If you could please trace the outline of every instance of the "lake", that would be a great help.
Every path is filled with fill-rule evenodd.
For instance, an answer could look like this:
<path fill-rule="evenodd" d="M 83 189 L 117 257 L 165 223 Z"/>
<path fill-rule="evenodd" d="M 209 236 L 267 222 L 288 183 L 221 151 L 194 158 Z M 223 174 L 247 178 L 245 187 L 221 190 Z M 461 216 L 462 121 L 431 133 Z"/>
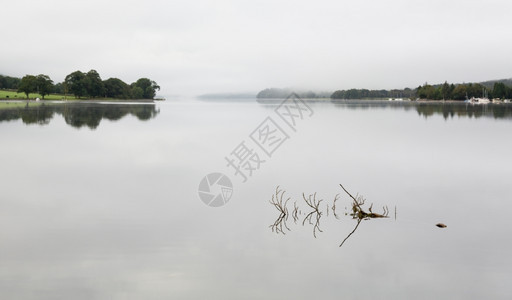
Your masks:
<path fill-rule="evenodd" d="M 306 102 L 293 98 L 286 101 L 200 101 L 188 99 L 151 103 L 51 103 L 30 107 L 21 106 L 0 110 L 0 294 L 2 299 L 397 299 L 511 299 L 512 253 L 512 191 L 512 105 L 428 104 L 368 101 Z M 360 201 L 360 209 L 387 217 L 353 219 L 354 201 L 339 184 Z M 439 223 L 447 224 L 446 229 L 434 226 Z"/>

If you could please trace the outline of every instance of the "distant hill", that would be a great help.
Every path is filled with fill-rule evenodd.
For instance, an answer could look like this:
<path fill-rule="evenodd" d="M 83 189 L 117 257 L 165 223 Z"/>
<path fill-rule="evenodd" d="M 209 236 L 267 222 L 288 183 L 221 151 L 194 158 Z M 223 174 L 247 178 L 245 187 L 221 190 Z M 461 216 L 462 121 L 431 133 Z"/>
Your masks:
<path fill-rule="evenodd" d="M 512 78 L 510 78 L 508 79 L 491 80 L 482 82 L 479 83 L 481 84 L 487 88 L 491 89 L 492 88 L 493 88 L 495 83 L 503 83 L 508 86 L 512 86 Z"/>
<path fill-rule="evenodd" d="M 508 79 L 503 79 L 491 80 L 480 82 L 474 82 L 474 84 L 479 84 L 489 89 L 491 89 L 493 88 L 495 83 L 503 83 L 508 86 L 512 86 L 512 78 Z M 440 83 L 436 84 L 432 84 L 432 86 L 436 88 L 441 86 L 445 83 Z M 471 82 L 465 82 L 463 83 L 455 83 L 455 85 L 468 84 Z"/>

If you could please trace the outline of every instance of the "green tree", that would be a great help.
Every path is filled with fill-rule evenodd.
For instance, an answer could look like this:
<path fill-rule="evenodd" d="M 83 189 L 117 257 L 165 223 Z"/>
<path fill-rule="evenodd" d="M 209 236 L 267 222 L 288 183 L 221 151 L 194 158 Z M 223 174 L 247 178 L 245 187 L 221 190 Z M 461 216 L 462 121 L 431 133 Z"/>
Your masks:
<path fill-rule="evenodd" d="M 109 78 L 103 82 L 105 90 L 105 94 L 107 97 L 116 98 L 121 98 L 125 99 L 130 98 L 130 87 L 126 83 L 121 80 L 117 78 Z"/>
<path fill-rule="evenodd" d="M 142 98 L 145 99 L 152 99 L 154 98 L 156 94 L 156 90 L 160 90 L 160 88 L 155 81 L 151 81 L 150 79 L 146 78 L 141 78 L 136 81 L 136 82 L 132 84 L 132 90 L 136 87 L 142 88 L 143 94 Z"/>
<path fill-rule="evenodd" d="M 20 78 L 13 77 L 0 75 L 0 89 L 18 89 L 19 84 L 21 80 Z"/>
<path fill-rule="evenodd" d="M 96 70 L 91 70 L 85 74 L 85 79 L 84 79 L 86 94 L 93 98 L 100 96 L 103 96 L 105 91 L 104 89 L 104 85 L 99 74 Z"/>
<path fill-rule="evenodd" d="M 21 80 L 19 84 L 18 91 L 26 94 L 27 99 L 29 98 L 29 94 L 35 92 L 37 88 L 37 79 L 35 76 L 31 75 L 25 75 Z"/>
<path fill-rule="evenodd" d="M 53 82 L 48 75 L 41 74 L 36 77 L 36 80 L 37 92 L 42 96 L 43 100 L 45 96 L 50 94 L 50 93 L 53 89 Z"/>
<path fill-rule="evenodd" d="M 66 76 L 65 81 L 64 81 L 67 86 L 69 91 L 75 95 L 75 97 L 79 98 L 87 94 L 86 85 L 86 79 L 85 81 L 86 76 L 83 72 L 79 71 L 76 71 Z"/>
<path fill-rule="evenodd" d="M 473 83 L 475 84 L 470 83 L 469 85 L 468 83 L 468 94 L 470 98 L 475 97 L 483 97 L 485 92 L 485 87 L 482 85 L 478 83 Z"/>
<path fill-rule="evenodd" d="M 468 95 L 467 86 L 464 84 L 458 84 L 454 89 L 452 93 L 452 98 L 455 100 L 465 100 Z"/>
<path fill-rule="evenodd" d="M 451 99 L 452 95 L 451 96 L 452 91 L 451 86 L 445 81 L 446 82 L 442 85 L 441 90 L 442 100 Z"/>
<path fill-rule="evenodd" d="M 58 94 L 64 94 L 63 83 L 56 83 L 58 84 L 54 84 L 53 89 L 53 93 Z"/>
<path fill-rule="evenodd" d="M 507 97 L 507 87 L 504 83 L 500 82 L 495 82 L 494 85 L 492 92 L 493 97 L 503 99 Z"/>
<path fill-rule="evenodd" d="M 144 97 L 144 92 L 142 88 L 138 86 L 134 86 L 131 91 L 131 95 L 133 99 L 143 99 Z"/>
<path fill-rule="evenodd" d="M 432 86 L 427 83 L 425 83 L 424 86 L 420 86 L 418 89 L 418 97 L 422 99 L 434 99 L 434 97 L 436 93 L 436 89 Z"/>

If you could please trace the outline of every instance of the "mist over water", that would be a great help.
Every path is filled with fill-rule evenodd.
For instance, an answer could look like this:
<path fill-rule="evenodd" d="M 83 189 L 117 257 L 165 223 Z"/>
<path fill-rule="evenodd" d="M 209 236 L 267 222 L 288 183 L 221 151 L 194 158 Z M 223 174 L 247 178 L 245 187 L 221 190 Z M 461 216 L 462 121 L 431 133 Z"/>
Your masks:
<path fill-rule="evenodd" d="M 249 145 L 250 135 L 268 116 L 280 123 L 274 112 L 279 103 L 183 100 L 162 102 L 154 105 L 110 105 L 48 106 L 1 113 L 0 181 L 2 188 L 0 199 L 0 287 L 2 297 L 13 299 L 157 299 L 165 298 L 211 299 L 254 299 L 359 298 L 380 298 L 409 299 L 419 294 L 423 298 L 478 299 L 508 299 L 511 295 L 508 285 L 511 244 L 505 237 L 511 235 L 512 224 L 506 213 L 512 209 L 508 184 L 511 177 L 508 133 L 511 123 L 510 106 L 421 105 L 368 102 L 307 102 L 314 114 L 297 124 L 296 132 L 282 125 L 289 137 L 265 162 L 245 181 L 225 160 L 243 140 Z M 228 203 L 220 207 L 206 206 L 198 195 L 200 180 L 213 171 L 223 173 L 232 180 L 233 194 Z M 366 197 L 365 211 L 373 202 L 373 211 L 381 214 L 383 205 L 389 208 L 389 218 L 364 220 L 340 249 L 340 244 L 357 223 L 350 215 L 353 201 L 341 190 L 340 183 L 351 193 Z M 290 214 L 284 234 L 273 232 L 271 226 L 279 214 L 269 202 L 278 186 L 286 192 Z M 302 195 L 315 194 L 323 213 L 314 238 L 313 225 L 301 222 L 308 210 Z M 294 201 L 303 213 L 297 223 L 291 217 Z M 326 210 L 338 193 L 336 218 Z M 448 226 L 442 229 L 434 225 L 441 222 Z"/>

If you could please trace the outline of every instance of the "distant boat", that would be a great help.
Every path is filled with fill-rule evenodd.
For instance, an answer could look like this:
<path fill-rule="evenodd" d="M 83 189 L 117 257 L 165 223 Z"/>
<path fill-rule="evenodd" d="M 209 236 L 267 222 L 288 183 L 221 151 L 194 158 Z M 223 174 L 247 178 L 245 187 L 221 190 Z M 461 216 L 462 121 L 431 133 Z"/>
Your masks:
<path fill-rule="evenodd" d="M 474 97 L 470 99 L 469 102 L 473 104 L 489 104 L 491 101 L 487 98 L 474 98 Z"/>
<path fill-rule="evenodd" d="M 482 89 L 482 96 L 481 98 L 477 98 L 473 97 L 470 99 L 470 103 L 477 104 L 489 104 L 491 101 L 487 96 L 485 89 Z"/>

